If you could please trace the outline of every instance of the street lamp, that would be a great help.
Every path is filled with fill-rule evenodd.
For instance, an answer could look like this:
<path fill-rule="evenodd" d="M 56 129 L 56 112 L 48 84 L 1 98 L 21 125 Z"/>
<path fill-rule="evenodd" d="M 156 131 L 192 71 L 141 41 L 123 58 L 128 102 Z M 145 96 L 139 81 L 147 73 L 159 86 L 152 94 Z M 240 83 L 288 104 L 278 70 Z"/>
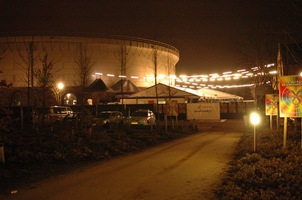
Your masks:
<path fill-rule="evenodd" d="M 260 122 L 260 117 L 258 113 L 254 112 L 253 111 L 250 115 L 250 121 L 252 125 L 253 123 L 254 129 L 254 153 L 256 150 L 256 124 L 257 126 Z"/>
<path fill-rule="evenodd" d="M 63 90 L 64 86 L 65 85 L 61 82 L 60 81 L 57 85 L 58 91 L 58 98 L 59 104 L 63 103 L 61 101 L 61 90 Z"/>

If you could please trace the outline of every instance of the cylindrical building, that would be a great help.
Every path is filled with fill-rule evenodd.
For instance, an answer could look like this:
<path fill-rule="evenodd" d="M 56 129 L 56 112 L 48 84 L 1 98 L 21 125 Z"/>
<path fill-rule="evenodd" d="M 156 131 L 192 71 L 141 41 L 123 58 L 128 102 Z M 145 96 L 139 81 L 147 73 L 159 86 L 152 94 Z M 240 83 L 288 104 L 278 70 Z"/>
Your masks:
<path fill-rule="evenodd" d="M 0 48 L 1 52 L 0 69 L 0 78 L 4 79 L 8 82 L 13 83 L 13 87 L 27 87 L 30 68 L 35 69 L 41 67 L 39 60 L 45 53 L 48 55 L 48 60 L 54 62 L 53 72 L 55 81 L 63 82 L 65 86 L 76 86 L 79 81 L 78 67 L 76 63 L 80 58 L 80 51 L 84 52 L 88 58 L 92 67 L 90 71 L 90 84 L 97 78 L 101 78 L 105 83 L 109 87 L 113 85 L 122 77 L 131 81 L 138 87 L 146 87 L 154 85 L 154 80 L 155 68 L 157 68 L 157 82 L 165 82 L 167 77 L 175 75 L 175 66 L 179 59 L 179 51 L 174 47 L 167 44 L 151 40 L 121 36 L 106 36 L 88 35 L 83 36 L 39 35 L 30 36 L 5 36 L 0 37 Z M 35 79 L 32 84 L 35 86 Z"/>

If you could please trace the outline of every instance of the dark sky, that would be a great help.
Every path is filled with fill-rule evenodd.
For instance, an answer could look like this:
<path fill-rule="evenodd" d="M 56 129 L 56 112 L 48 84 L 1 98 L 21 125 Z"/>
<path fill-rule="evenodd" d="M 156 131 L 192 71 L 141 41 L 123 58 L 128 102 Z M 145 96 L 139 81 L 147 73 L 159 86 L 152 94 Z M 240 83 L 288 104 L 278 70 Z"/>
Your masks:
<path fill-rule="evenodd" d="M 238 50 L 235 48 L 242 37 L 257 31 L 260 26 L 272 26 L 275 32 L 287 29 L 288 25 L 296 21 L 292 9 L 291 0 L 185 0 L 87 0 L 0 0 L 0 32 L 15 31 L 64 31 L 125 35 L 157 40 L 174 46 L 180 50 L 180 61 L 177 65 L 177 74 L 201 74 L 226 71 L 244 67 L 239 58 Z"/>

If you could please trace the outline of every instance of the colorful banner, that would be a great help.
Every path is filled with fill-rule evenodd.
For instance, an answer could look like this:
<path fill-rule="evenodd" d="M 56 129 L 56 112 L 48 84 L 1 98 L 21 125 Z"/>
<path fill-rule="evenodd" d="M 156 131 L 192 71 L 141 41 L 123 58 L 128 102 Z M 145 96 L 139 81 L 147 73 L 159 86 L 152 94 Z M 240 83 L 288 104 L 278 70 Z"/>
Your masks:
<path fill-rule="evenodd" d="M 279 80 L 280 87 L 279 90 L 280 112 L 280 117 L 302 117 L 302 76 L 281 76 Z"/>
<path fill-rule="evenodd" d="M 277 94 L 266 94 L 265 103 L 265 110 L 266 115 L 277 115 L 278 111 L 278 109 L 279 95 Z"/>
<path fill-rule="evenodd" d="M 170 100 L 168 100 L 166 101 L 167 109 L 167 115 L 170 116 L 178 116 L 178 103 Z"/>

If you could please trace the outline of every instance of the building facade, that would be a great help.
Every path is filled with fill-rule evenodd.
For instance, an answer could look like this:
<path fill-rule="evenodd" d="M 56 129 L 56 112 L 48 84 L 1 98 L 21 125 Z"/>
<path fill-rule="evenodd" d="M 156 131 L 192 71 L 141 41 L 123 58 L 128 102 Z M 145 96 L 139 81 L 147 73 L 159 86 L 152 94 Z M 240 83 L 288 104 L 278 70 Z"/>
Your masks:
<path fill-rule="evenodd" d="M 102 36 L 97 35 L 73 36 L 67 36 L 58 34 L 40 35 L 31 35 L 26 35 L 0 36 L 0 79 L 12 84 L 13 88 L 28 88 L 37 86 L 37 81 L 35 75 L 35 71 L 42 68 L 41 60 L 45 54 L 53 64 L 52 77 L 54 86 L 59 82 L 64 84 L 64 95 L 69 94 L 68 88 L 73 88 L 81 85 L 81 78 L 83 74 L 79 68 L 78 63 L 86 60 L 91 68 L 89 72 L 87 86 L 97 79 L 101 79 L 109 88 L 122 79 L 131 81 L 136 87 L 149 87 L 155 84 L 155 74 L 157 74 L 157 82 L 169 83 L 172 79 L 168 78 L 175 75 L 175 66 L 179 60 L 179 51 L 174 47 L 170 45 L 156 41 L 139 38 L 120 36 Z M 62 96 L 61 99 L 67 98 Z"/>

